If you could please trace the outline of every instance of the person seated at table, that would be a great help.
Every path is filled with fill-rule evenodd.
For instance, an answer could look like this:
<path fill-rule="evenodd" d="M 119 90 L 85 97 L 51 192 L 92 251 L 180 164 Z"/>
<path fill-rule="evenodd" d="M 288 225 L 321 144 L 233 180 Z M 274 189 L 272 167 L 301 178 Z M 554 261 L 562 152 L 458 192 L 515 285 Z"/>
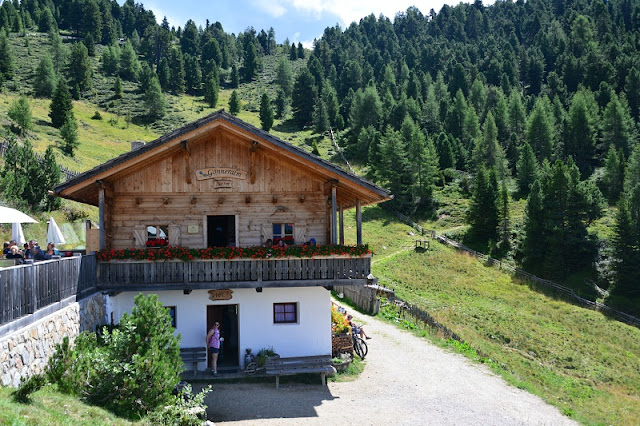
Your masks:
<path fill-rule="evenodd" d="M 51 255 L 58 255 L 60 254 L 58 250 L 55 248 L 55 244 L 53 242 L 49 242 L 47 246 L 47 250 L 46 254 Z"/>
<path fill-rule="evenodd" d="M 51 255 L 45 254 L 41 249 L 39 246 L 37 241 L 31 240 L 29 244 L 29 258 L 31 258 L 35 260 L 36 261 L 47 260 L 51 259 Z"/>
<path fill-rule="evenodd" d="M 315 238 L 311 238 L 309 241 L 309 245 L 312 246 L 316 246 L 317 244 Z"/>
<path fill-rule="evenodd" d="M 366 334 L 362 325 L 356 324 L 356 323 L 352 321 L 352 315 L 348 315 L 347 318 L 349 325 L 351 326 L 354 333 L 359 335 L 362 338 L 371 339 L 371 337 Z"/>
<path fill-rule="evenodd" d="M 3 255 L 5 256 L 9 254 L 10 254 L 10 243 L 8 242 L 4 242 L 3 245 Z"/>
<path fill-rule="evenodd" d="M 14 245 L 15 246 L 11 246 L 10 253 L 6 255 L 7 260 L 8 259 L 14 259 L 15 265 L 20 265 L 24 263 L 24 258 L 21 252 L 18 248 L 18 247 Z"/>
<path fill-rule="evenodd" d="M 287 245 L 283 238 L 280 238 L 277 244 L 278 247 L 282 248 L 286 248 L 287 246 Z"/>
<path fill-rule="evenodd" d="M 268 248 L 272 248 L 273 246 L 273 244 L 272 239 L 267 239 L 265 243 L 265 247 Z"/>

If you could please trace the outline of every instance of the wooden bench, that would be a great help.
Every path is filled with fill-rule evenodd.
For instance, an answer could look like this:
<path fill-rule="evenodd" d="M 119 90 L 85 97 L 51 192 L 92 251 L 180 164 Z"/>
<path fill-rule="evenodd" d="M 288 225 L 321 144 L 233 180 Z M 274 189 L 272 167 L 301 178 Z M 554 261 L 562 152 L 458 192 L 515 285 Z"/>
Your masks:
<path fill-rule="evenodd" d="M 193 367 L 194 375 L 196 375 L 198 371 L 198 363 L 207 361 L 207 347 L 195 347 L 193 348 L 180 348 L 180 355 L 185 365 L 189 363 L 193 363 Z"/>
<path fill-rule="evenodd" d="M 279 376 L 312 373 L 321 373 L 322 385 L 326 385 L 326 374 L 333 375 L 337 372 L 332 364 L 332 358 L 328 355 L 316 356 L 294 357 L 287 358 L 273 357 L 268 358 L 265 363 L 265 375 L 272 375 L 276 377 L 276 389 L 279 389 Z"/>

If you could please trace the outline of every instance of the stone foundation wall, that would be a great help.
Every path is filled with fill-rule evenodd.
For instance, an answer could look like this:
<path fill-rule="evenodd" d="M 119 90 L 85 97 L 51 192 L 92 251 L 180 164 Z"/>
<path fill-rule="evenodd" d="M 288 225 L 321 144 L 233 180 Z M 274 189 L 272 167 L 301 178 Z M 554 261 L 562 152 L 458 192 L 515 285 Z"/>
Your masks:
<path fill-rule="evenodd" d="M 17 387 L 22 379 L 42 372 L 50 357 L 55 351 L 55 345 L 61 342 L 66 335 L 72 342 L 81 331 L 94 331 L 96 326 L 106 322 L 106 295 L 97 293 L 80 301 L 71 304 L 39 320 L 5 336 L 0 336 L 0 383 L 4 386 L 10 386 Z"/>

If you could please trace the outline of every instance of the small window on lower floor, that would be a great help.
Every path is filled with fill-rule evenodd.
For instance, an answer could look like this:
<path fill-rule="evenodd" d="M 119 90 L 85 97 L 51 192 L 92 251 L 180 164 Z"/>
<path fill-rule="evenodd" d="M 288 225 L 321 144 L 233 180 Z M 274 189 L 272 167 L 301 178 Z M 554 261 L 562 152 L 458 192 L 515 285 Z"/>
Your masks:
<path fill-rule="evenodd" d="M 274 324 L 285 323 L 297 323 L 298 320 L 297 315 L 297 303 L 273 303 L 274 320 Z"/>
<path fill-rule="evenodd" d="M 176 318 L 176 306 L 165 306 L 165 307 L 168 311 L 171 318 L 171 324 L 173 328 L 176 328 L 177 323 Z"/>

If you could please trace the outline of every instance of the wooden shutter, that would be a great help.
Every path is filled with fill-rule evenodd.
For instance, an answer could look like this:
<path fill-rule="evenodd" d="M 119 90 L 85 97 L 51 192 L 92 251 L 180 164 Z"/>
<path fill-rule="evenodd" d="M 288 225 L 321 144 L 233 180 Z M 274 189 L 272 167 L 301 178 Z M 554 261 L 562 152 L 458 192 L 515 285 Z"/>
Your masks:
<path fill-rule="evenodd" d="M 294 226 L 294 239 L 295 244 L 302 244 L 307 241 L 306 236 L 306 224 L 304 223 L 295 223 Z"/>
<path fill-rule="evenodd" d="M 267 239 L 273 239 L 273 228 L 271 224 L 267 225 L 262 225 L 261 230 L 261 241 L 264 245 Z"/>
<path fill-rule="evenodd" d="M 169 245 L 174 246 L 179 246 L 181 243 L 181 230 L 180 225 L 176 224 L 172 224 L 170 225 L 169 226 L 168 233 L 168 237 Z"/>
<path fill-rule="evenodd" d="M 134 236 L 135 246 L 138 247 L 144 247 L 146 246 L 147 238 L 147 227 L 144 225 L 138 225 L 134 226 Z"/>

